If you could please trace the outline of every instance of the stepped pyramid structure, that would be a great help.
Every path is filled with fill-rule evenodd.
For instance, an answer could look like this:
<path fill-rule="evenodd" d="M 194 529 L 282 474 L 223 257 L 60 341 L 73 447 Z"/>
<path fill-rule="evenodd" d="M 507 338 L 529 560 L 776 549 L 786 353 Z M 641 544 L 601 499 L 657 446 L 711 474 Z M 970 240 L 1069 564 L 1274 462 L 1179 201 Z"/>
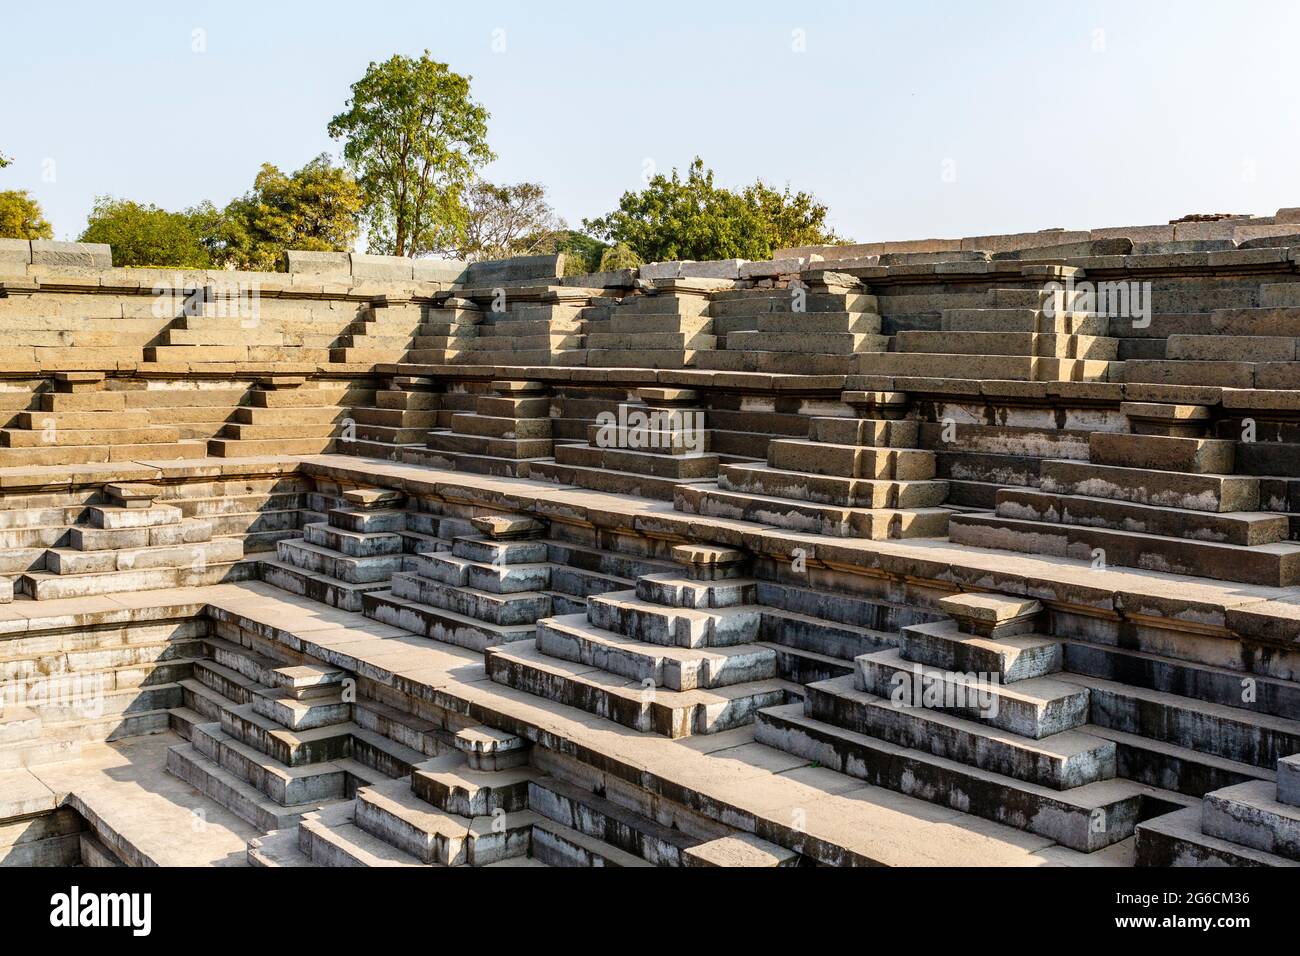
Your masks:
<path fill-rule="evenodd" d="M 487 650 L 487 671 L 493 681 L 568 703 L 637 730 L 675 737 L 719 732 L 750 722 L 757 708 L 783 702 L 792 689 L 777 678 L 776 652 L 758 644 L 762 616 L 753 605 L 755 583 L 744 576 L 743 555 L 728 549 L 681 547 L 672 552 L 684 571 L 638 578 L 635 590 L 591 597 L 585 615 L 562 616 L 539 621 L 534 641 L 519 641 Z"/>
<path fill-rule="evenodd" d="M 617 416 L 606 413 L 589 427 L 587 444 L 556 443 L 553 461 L 533 462 L 529 470 L 530 477 L 588 488 L 670 500 L 678 484 L 704 481 L 717 474 L 719 456 L 709 451 L 709 431 L 705 426 L 706 410 L 699 405 L 697 393 L 689 389 L 638 388 L 636 402 L 619 403 Z"/>
<path fill-rule="evenodd" d="M 1107 381 L 1118 352 L 1118 340 L 1108 337 L 1109 321 L 1107 315 L 1077 309 L 1082 305 L 1078 296 L 1055 290 L 992 289 L 988 294 L 991 300 L 987 307 L 943 309 L 939 330 L 899 330 L 894 337 L 892 354 L 858 358 L 856 369 L 864 374 L 955 377 L 976 376 L 1018 381 Z M 1070 270 L 1052 269 L 1046 280 L 1058 283 L 1074 275 Z"/>
<path fill-rule="evenodd" d="M 413 553 L 440 548 L 440 541 L 428 533 L 408 529 L 408 514 L 402 507 L 405 500 L 401 493 L 383 489 L 356 488 L 342 492 L 340 505 L 329 507 L 324 520 L 303 524 L 303 537 L 278 541 L 275 561 L 264 559 L 261 566 L 262 579 L 284 589 L 349 611 L 360 611 L 365 594 L 387 588 L 390 579 L 406 566 L 408 549 Z"/>
<path fill-rule="evenodd" d="M 179 428 L 154 425 L 148 411 L 127 408 L 125 393 L 107 390 L 105 373 L 94 371 L 69 371 L 53 373 L 53 388 L 36 396 L 40 410 L 19 412 L 15 427 L 0 428 L 0 468 L 95 462 L 123 461 L 139 457 L 155 459 L 202 458 L 206 450 L 204 442 L 182 439 Z"/>
<path fill-rule="evenodd" d="M 825 271 L 810 274 L 805 282 L 796 275 L 785 277 L 781 288 L 765 287 L 718 291 L 710 306 L 721 350 L 701 357 L 697 367 L 719 370 L 810 374 L 850 372 L 854 355 L 887 351 L 889 339 L 883 335 L 877 301 L 854 276 Z"/>
<path fill-rule="evenodd" d="M 1205 407 L 1126 402 L 1121 408 L 1135 429 L 1132 433 L 1093 432 L 1089 437 L 1089 461 L 1043 461 L 1039 488 L 998 490 L 996 513 L 961 515 L 953 519 L 952 537 L 956 542 L 1101 560 L 1106 563 L 1283 587 L 1300 584 L 1300 543 L 1291 541 L 1288 515 L 1261 511 L 1260 478 L 1234 474 L 1235 442 L 1195 436 L 1207 423 L 1208 411 Z"/>
<path fill-rule="evenodd" d="M 855 417 L 812 417 L 808 439 L 774 439 L 768 445 L 768 464 L 727 464 L 720 467 L 716 485 L 689 485 L 676 487 L 676 503 L 681 510 L 696 514 L 751 520 L 786 528 L 842 537 L 893 538 L 941 536 L 946 533 L 949 511 L 941 507 L 947 497 L 948 483 L 935 479 L 934 453 L 918 448 L 918 423 L 904 419 L 908 398 L 903 393 L 847 391 L 841 399 L 855 411 Z"/>
<path fill-rule="evenodd" d="M 586 339 L 587 365 L 595 367 L 679 368 L 694 366 L 698 351 L 715 349 L 718 341 L 712 333 L 713 325 L 708 315 L 710 304 L 709 292 L 717 289 L 721 283 L 706 280 L 662 279 L 652 281 L 644 290 L 645 294 L 626 297 L 611 311 L 607 321 L 591 325 Z"/>
<path fill-rule="evenodd" d="M 18 589 L 36 600 L 113 593 L 160 587 L 179 587 L 216 582 L 231 576 L 246 576 L 251 569 L 238 567 L 244 555 L 243 541 L 237 537 L 213 537 L 213 522 L 204 518 L 186 517 L 180 508 L 157 501 L 159 488 L 142 484 L 110 484 L 105 487 L 106 501 L 86 509 L 88 523 L 71 528 L 67 545 L 45 550 L 43 570 L 30 570 L 19 578 Z"/>
<path fill-rule="evenodd" d="M 474 398 L 474 411 L 451 413 L 449 427 L 431 430 L 427 440 L 427 450 L 411 449 L 401 453 L 404 461 L 489 475 L 525 476 L 535 461 L 550 457 L 552 450 L 550 400 L 546 385 L 538 381 L 499 380 L 491 383 L 491 392 Z"/>
<path fill-rule="evenodd" d="M 375 390 L 373 405 L 353 407 L 350 416 L 355 426 L 353 438 L 347 445 L 347 452 L 367 457 L 401 460 L 403 451 L 423 448 L 431 431 L 450 419 L 450 413 L 442 415 L 442 392 L 431 378 L 416 376 L 393 376 L 386 388 Z"/>
<path fill-rule="evenodd" d="M 220 434 L 209 442 L 209 448 L 213 456 L 227 458 L 272 453 L 316 454 L 334 450 L 344 440 L 350 440 L 344 430 L 348 411 L 338 405 L 343 396 L 342 390 L 306 384 L 306 375 L 269 375 L 261 378 L 257 387 L 247 395 L 248 402 L 235 409 L 232 422 L 225 425 Z"/>

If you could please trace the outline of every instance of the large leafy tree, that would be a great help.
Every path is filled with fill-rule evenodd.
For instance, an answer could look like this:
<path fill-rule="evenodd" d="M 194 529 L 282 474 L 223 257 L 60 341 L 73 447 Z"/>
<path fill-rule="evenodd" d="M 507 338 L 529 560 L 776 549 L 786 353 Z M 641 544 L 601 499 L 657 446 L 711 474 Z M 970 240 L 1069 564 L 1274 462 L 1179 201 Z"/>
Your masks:
<path fill-rule="evenodd" d="M 343 153 L 365 191 L 369 249 L 375 253 L 412 256 L 459 246 L 465 241 L 467 226 L 465 195 L 480 168 L 495 157 L 486 143 L 488 111 L 470 98 L 470 79 L 431 59 L 427 49 L 419 59 L 396 55 L 382 63 L 371 63 L 363 77 L 353 85 L 345 110 L 332 119 L 327 130 L 333 138 L 345 140 Z"/>
<path fill-rule="evenodd" d="M 713 171 L 705 168 L 701 159 L 696 157 L 684 178 L 675 168 L 670 175 L 657 174 L 642 191 L 623 193 L 617 210 L 602 218 L 583 222 L 586 229 L 609 242 L 623 244 L 644 261 L 734 259 L 765 260 L 780 246 L 840 241 L 825 226 L 827 207 L 805 192 L 778 191 L 760 181 L 738 193 L 715 184 Z"/>
<path fill-rule="evenodd" d="M 52 225 L 45 219 L 39 203 L 25 190 L 0 191 L 0 238 L 39 239 L 53 239 Z"/>
<path fill-rule="evenodd" d="M 544 185 L 537 183 L 520 183 L 512 185 L 497 185 L 480 180 L 468 188 L 466 195 L 465 243 L 447 251 L 459 257 L 471 260 L 499 259 L 514 256 L 546 254 L 553 251 L 567 227 L 547 201 Z"/>
<path fill-rule="evenodd" d="M 174 212 L 149 204 L 103 196 L 97 198 L 80 241 L 111 244 L 116 266 L 209 268 L 213 264 L 211 233 L 220 216 L 210 203 L 204 203 L 189 210 Z"/>
<path fill-rule="evenodd" d="M 363 202 L 363 190 L 347 170 L 333 165 L 328 156 L 323 154 L 288 176 L 274 165 L 264 164 L 255 179 L 252 191 L 229 202 L 214 230 L 214 256 L 221 264 L 243 269 L 271 271 L 277 268 L 285 249 L 317 251 L 349 251 L 359 236 Z"/>

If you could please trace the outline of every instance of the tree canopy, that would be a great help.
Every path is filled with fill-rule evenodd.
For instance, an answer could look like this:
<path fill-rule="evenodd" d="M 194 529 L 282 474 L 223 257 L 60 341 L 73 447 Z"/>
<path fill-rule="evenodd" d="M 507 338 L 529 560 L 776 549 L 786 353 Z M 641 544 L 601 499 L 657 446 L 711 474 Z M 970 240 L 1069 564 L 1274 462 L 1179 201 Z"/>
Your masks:
<path fill-rule="evenodd" d="M 37 239 L 53 239 L 53 230 L 51 224 L 45 219 L 39 203 L 25 190 L 0 191 L 0 238 Z"/>
<path fill-rule="evenodd" d="M 497 185 L 481 180 L 469 187 L 466 196 L 465 240 L 461 245 L 447 251 L 460 258 L 471 260 L 499 259 L 515 256 L 546 254 L 553 250 L 567 227 L 547 201 L 545 187 L 539 183 L 520 183 L 512 185 Z"/>
<path fill-rule="evenodd" d="M 470 98 L 470 79 L 431 59 L 427 49 L 419 59 L 396 55 L 381 63 L 371 62 L 364 76 L 352 86 L 345 110 L 330 121 L 328 131 L 333 138 L 346 140 L 342 152 L 365 192 L 369 251 L 382 254 L 417 256 L 435 250 L 455 248 L 465 241 L 467 222 L 465 195 L 481 167 L 495 158 L 486 142 L 488 111 Z"/>
<path fill-rule="evenodd" d="M 143 204 L 130 200 L 102 196 L 96 198 L 87 226 L 79 238 L 81 242 L 111 244 L 113 251 L 113 261 L 116 266 L 209 268 L 213 263 L 211 251 L 211 234 L 219 215 L 211 203 L 203 203 L 189 210 L 172 212 L 151 204 Z"/>
<path fill-rule="evenodd" d="M 328 156 L 323 154 L 288 176 L 272 164 L 262 164 L 251 191 L 227 204 L 216 229 L 214 257 L 220 264 L 248 270 L 272 271 L 277 268 L 286 249 L 314 251 L 349 251 L 359 236 L 364 197 L 361 187 L 346 170 L 332 165 Z"/>
<path fill-rule="evenodd" d="M 696 156 L 684 178 L 675 168 L 669 176 L 658 174 L 639 192 L 624 192 L 617 210 L 604 217 L 583 222 L 586 229 L 602 239 L 624 245 L 644 261 L 736 259 L 767 260 L 778 247 L 840 242 L 825 224 L 828 208 L 806 192 L 793 193 L 788 185 L 782 192 L 760 181 L 738 192 L 716 185 L 713 172 Z"/>

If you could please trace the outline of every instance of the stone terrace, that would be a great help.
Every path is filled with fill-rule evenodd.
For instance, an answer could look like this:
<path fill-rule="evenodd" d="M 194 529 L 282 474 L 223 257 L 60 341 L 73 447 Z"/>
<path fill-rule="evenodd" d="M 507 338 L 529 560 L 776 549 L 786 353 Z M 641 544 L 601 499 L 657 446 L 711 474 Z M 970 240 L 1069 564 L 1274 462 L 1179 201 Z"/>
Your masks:
<path fill-rule="evenodd" d="M 114 269 L 108 247 L 0 240 L 0 326 L 8 341 L 0 396 L 0 861 L 8 864 L 337 866 L 1300 865 L 1300 716 L 1300 210 L 1267 217 L 780 251 L 772 262 L 656 263 L 632 270 L 566 278 L 562 256 L 473 263 L 292 251 L 279 274 Z M 200 809 L 210 826 L 178 842 L 159 834 Z"/>

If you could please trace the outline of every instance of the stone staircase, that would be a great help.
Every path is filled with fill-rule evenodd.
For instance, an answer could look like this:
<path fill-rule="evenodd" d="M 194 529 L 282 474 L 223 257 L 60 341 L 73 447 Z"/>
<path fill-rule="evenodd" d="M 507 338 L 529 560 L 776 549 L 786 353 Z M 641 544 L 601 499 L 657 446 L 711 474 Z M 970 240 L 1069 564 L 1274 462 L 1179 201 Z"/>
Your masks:
<path fill-rule="evenodd" d="M 208 443 L 209 453 L 214 457 L 231 458 L 278 454 L 304 455 L 334 452 L 341 441 L 350 438 L 344 428 L 348 414 L 346 405 L 338 403 L 345 393 L 333 387 L 311 383 L 303 375 L 275 374 L 262 378 L 258 388 L 248 394 L 248 404 L 235 409 L 234 420 L 223 428 L 221 435 Z"/>
<path fill-rule="evenodd" d="M 184 364 L 283 362 L 317 363 L 329 361 L 329 350 L 321 344 L 306 344 L 292 341 L 285 336 L 279 322 L 262 321 L 260 297 L 252 290 L 229 290 L 210 285 L 179 301 L 181 313 L 162 333 L 157 342 L 144 348 L 144 361 L 151 363 Z"/>
<path fill-rule="evenodd" d="M 535 640 L 520 640 L 486 649 L 487 673 L 493 681 L 596 714 L 636 730 L 676 737 L 719 732 L 750 723 L 759 708 L 785 703 L 791 695 L 798 696 L 796 686 L 777 678 L 777 652 L 759 643 L 762 613 L 754 603 L 757 583 L 743 575 L 744 556 L 731 549 L 679 545 L 672 554 L 683 570 L 638 578 L 635 590 L 591 596 L 585 613 L 539 620 Z"/>
<path fill-rule="evenodd" d="M 46 549 L 40 570 L 29 570 L 17 581 L 20 592 L 36 600 L 45 600 L 171 587 L 197 586 L 250 577 L 253 567 L 244 561 L 243 539 L 236 536 L 214 536 L 214 523 L 207 518 L 187 517 L 179 507 L 159 502 L 160 488 L 146 484 L 110 483 L 104 487 L 105 501 L 89 505 L 84 512 L 87 523 L 71 527 L 65 543 Z"/>
<path fill-rule="evenodd" d="M 1100 313 L 1076 311 L 1079 301 L 1063 292 L 1040 289 L 990 289 L 985 308 L 947 308 L 942 311 L 939 330 L 899 330 L 893 340 L 892 353 L 863 355 L 856 360 L 854 369 L 858 374 L 1022 381 L 1107 381 L 1117 356 L 1118 340 L 1108 336 L 1110 319 Z M 1052 270 L 1053 278 L 1063 278 L 1065 270 Z"/>
<path fill-rule="evenodd" d="M 470 300 L 453 297 L 441 301 L 438 308 L 431 308 L 425 311 L 405 357 L 399 361 L 419 365 L 453 364 L 460 360 L 478 334 L 478 325 L 483 321 L 483 313 L 478 304 Z"/>
<path fill-rule="evenodd" d="M 650 282 L 643 295 L 627 296 L 613 309 L 607 322 L 590 328 L 586 340 L 588 366 L 595 367 L 682 368 L 694 366 L 698 352 L 715 349 L 717 345 L 708 313 L 710 292 L 720 284 L 705 280 L 663 279 Z"/>
<path fill-rule="evenodd" d="M 918 448 L 918 423 L 904 419 L 908 398 L 903 392 L 844 392 L 842 400 L 854 410 L 855 417 L 811 417 L 808 439 L 781 438 L 768 443 L 768 464 L 722 464 L 715 484 L 677 485 L 674 506 L 687 513 L 752 521 L 788 529 L 842 537 L 888 538 L 943 537 L 947 532 L 950 511 L 941 507 L 947 496 L 948 482 L 935 479 L 935 454 Z"/>
<path fill-rule="evenodd" d="M 695 390 L 652 387 L 638 389 L 636 403 L 620 403 L 617 415 L 602 413 L 595 424 L 587 426 L 587 444 L 555 444 L 553 460 L 532 462 L 528 474 L 530 478 L 598 490 L 671 501 L 678 485 L 705 482 L 718 475 L 719 456 L 709 450 L 709 430 L 705 427 L 706 413 Z"/>
<path fill-rule="evenodd" d="M 724 290 L 713 293 L 710 310 L 720 350 L 700 356 L 696 367 L 717 370 L 801 374 L 848 374 L 854 367 L 856 355 L 886 351 L 890 340 L 883 334 L 876 298 L 855 278 L 843 274 L 818 271 L 800 279 L 787 279 L 781 288 L 759 288 Z"/>
<path fill-rule="evenodd" d="M 408 296 L 397 294 L 376 296 L 361 311 L 358 317 L 338 339 L 338 344 L 329 350 L 328 360 L 332 362 L 369 364 L 401 362 L 419 334 L 425 314 L 425 307 Z"/>
<path fill-rule="evenodd" d="M 429 432 L 440 425 L 442 404 L 441 388 L 433 379 L 415 376 L 394 376 L 387 387 L 374 391 L 374 405 L 353 407 L 349 415 L 354 424 L 352 440 L 340 442 L 340 450 L 348 454 L 388 460 L 400 460 L 404 450 L 424 448 Z"/>
<path fill-rule="evenodd" d="M 1252 780 L 1206 794 L 1199 808 L 1191 807 L 1141 823 L 1137 829 L 1136 851 L 1138 866 L 1163 866 L 1300 867 L 1300 756 L 1294 755 L 1277 761 L 1276 781 Z"/>
<path fill-rule="evenodd" d="M 490 393 L 475 396 L 473 412 L 455 412 L 450 416 L 450 428 L 433 430 L 427 437 L 427 449 L 406 449 L 401 456 L 404 462 L 473 473 L 525 478 L 534 462 L 551 457 L 553 447 L 548 389 L 543 382 L 501 380 L 492 382 Z"/>
<path fill-rule="evenodd" d="M 391 577 L 406 568 L 415 555 L 438 550 L 446 545 L 435 534 L 439 518 L 404 510 L 405 496 L 400 492 L 384 489 L 355 488 L 341 492 L 341 502 L 324 504 L 326 511 L 323 521 L 309 521 L 302 527 L 302 537 L 277 541 L 275 559 L 263 558 L 258 565 L 261 579 L 280 588 L 344 610 L 361 612 L 366 593 L 388 590 Z"/>
<path fill-rule="evenodd" d="M 360 711 L 368 705 L 357 702 L 355 681 L 340 669 L 314 664 L 285 664 L 222 637 L 204 639 L 205 658 L 195 663 L 193 678 L 181 682 L 184 701 L 171 712 L 171 728 L 188 742 L 168 749 L 166 769 L 228 810 L 262 830 L 279 831 L 296 824 L 306 814 L 350 800 L 360 786 L 378 785 L 406 774 L 430 755 L 362 727 Z"/>
<path fill-rule="evenodd" d="M 206 622 L 198 620 L 164 621 L 128 625 L 102 625 L 65 633 L 7 637 L 0 645 L 0 772 L 76 759 L 83 745 L 164 732 L 169 729 L 169 710 L 181 704 L 181 683 L 190 678 L 194 661 L 201 657 L 201 639 L 206 633 Z"/>
<path fill-rule="evenodd" d="M 586 335 L 588 323 L 607 321 L 613 302 L 602 297 L 599 290 L 559 286 L 461 290 L 445 301 L 444 307 L 469 310 L 477 307 L 481 316 L 476 335 L 452 361 L 456 364 L 489 365 L 524 367 L 586 364 Z"/>
<path fill-rule="evenodd" d="M 1209 417 L 1204 407 L 1130 402 L 1122 407 L 1137 431 L 1130 433 L 1094 432 L 1089 435 L 1090 461 L 1044 460 L 1038 489 L 999 489 L 994 514 L 961 514 L 952 519 L 951 539 L 960 544 L 1091 560 L 1096 564 L 1132 567 L 1284 588 L 1300 582 L 1300 544 L 1291 541 L 1288 515 L 1260 511 L 1261 479 L 1235 473 L 1235 442 L 1196 436 Z"/>
<path fill-rule="evenodd" d="M 183 440 L 178 427 L 154 425 L 148 410 L 128 408 L 125 393 L 106 390 L 106 374 L 96 371 L 63 371 L 53 373 L 53 390 L 37 393 L 40 410 L 19 412 L 15 427 L 0 428 L 0 468 L 144 460 L 174 460 L 206 457 L 206 444 L 201 441 Z"/>

